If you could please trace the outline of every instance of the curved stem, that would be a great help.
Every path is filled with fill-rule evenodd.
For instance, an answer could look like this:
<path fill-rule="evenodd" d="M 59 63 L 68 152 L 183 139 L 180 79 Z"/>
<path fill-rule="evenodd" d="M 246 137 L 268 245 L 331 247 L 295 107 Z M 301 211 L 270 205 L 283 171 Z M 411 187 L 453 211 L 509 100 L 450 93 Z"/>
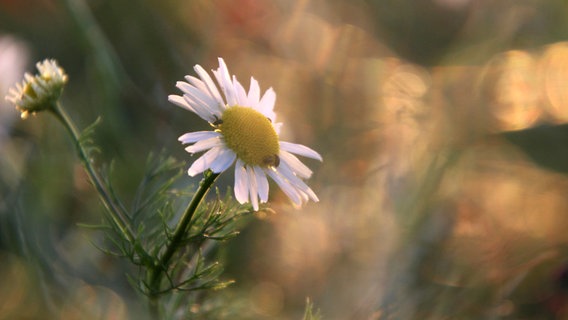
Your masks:
<path fill-rule="evenodd" d="M 219 173 L 212 173 L 210 172 L 205 174 L 204 178 L 201 182 L 199 188 L 193 197 L 177 225 L 173 235 L 162 256 L 159 261 L 149 273 L 149 284 L 150 294 L 152 298 L 152 308 L 156 308 L 156 300 L 160 292 L 160 286 L 163 275 L 168 269 L 171 259 L 182 243 L 193 216 L 199 205 L 219 175 Z"/>
<path fill-rule="evenodd" d="M 135 243 L 135 238 L 131 229 L 130 228 L 126 214 L 122 212 L 121 208 L 114 202 L 110 192 L 106 188 L 102 180 L 92 165 L 92 164 L 87 153 L 80 142 L 80 136 L 78 131 L 74 124 L 61 105 L 58 102 L 54 107 L 49 109 L 64 126 L 74 141 L 80 159 L 91 181 L 99 195 L 104 205 L 110 214 L 112 221 L 120 230 L 125 238 L 131 243 Z"/>

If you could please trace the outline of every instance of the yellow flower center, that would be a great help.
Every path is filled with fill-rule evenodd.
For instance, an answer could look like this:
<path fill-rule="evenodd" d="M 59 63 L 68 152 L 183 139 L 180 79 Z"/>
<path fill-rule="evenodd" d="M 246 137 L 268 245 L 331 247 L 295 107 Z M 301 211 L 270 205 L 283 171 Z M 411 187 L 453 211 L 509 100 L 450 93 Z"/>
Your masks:
<path fill-rule="evenodd" d="M 223 113 L 221 121 L 218 126 L 223 137 L 225 143 L 245 164 L 265 167 L 272 166 L 277 167 L 279 163 L 279 143 L 278 136 L 270 120 L 258 111 L 248 107 L 237 106 L 233 106 L 226 109 Z"/>

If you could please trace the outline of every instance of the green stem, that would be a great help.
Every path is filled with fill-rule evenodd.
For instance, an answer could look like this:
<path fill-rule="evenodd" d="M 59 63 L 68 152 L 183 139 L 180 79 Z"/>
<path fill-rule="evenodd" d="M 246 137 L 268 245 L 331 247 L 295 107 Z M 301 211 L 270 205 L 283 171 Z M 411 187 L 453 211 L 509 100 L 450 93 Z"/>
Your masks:
<path fill-rule="evenodd" d="M 204 178 L 201 182 L 199 188 L 193 197 L 177 225 L 173 235 L 162 256 L 159 261 L 149 273 L 149 284 L 150 294 L 153 301 L 151 301 L 152 308 L 157 307 L 157 299 L 160 292 L 160 286 L 163 275 L 168 269 L 171 259 L 180 246 L 182 245 L 184 236 L 187 232 L 189 226 L 193 216 L 199 205 L 219 175 L 219 173 L 212 173 L 210 172 L 205 174 Z"/>
<path fill-rule="evenodd" d="M 135 243 L 135 238 L 126 218 L 126 214 L 122 212 L 121 208 L 114 202 L 110 192 L 108 191 L 99 175 L 98 175 L 91 162 L 87 153 L 80 142 L 80 136 L 78 131 L 74 124 L 61 105 L 58 103 L 52 108 L 49 109 L 63 125 L 71 136 L 77 149 L 79 157 L 91 181 L 99 195 L 104 205 L 108 211 L 113 222 L 120 230 L 125 238 L 131 243 Z"/>

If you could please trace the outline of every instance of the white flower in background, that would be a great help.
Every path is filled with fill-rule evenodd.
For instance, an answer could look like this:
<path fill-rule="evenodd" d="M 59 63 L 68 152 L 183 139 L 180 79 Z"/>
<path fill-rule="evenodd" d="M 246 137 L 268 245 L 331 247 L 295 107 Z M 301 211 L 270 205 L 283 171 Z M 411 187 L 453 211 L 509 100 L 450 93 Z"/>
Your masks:
<path fill-rule="evenodd" d="M 60 68 L 55 60 L 46 60 L 36 63 L 39 74 L 33 76 L 27 72 L 22 83 L 17 83 L 16 86 L 10 89 L 6 99 L 15 105 L 17 109 L 21 112 L 21 117 L 25 119 L 30 114 L 52 108 L 60 96 L 67 81 L 67 76 L 62 68 Z"/>
<path fill-rule="evenodd" d="M 11 36 L 4 35 L 0 37 L 0 97 L 4 97 L 8 92 L 9 88 L 16 82 L 20 80 L 21 76 L 24 72 L 29 60 L 29 51 L 26 45 L 17 39 Z M 12 123 L 16 118 L 17 112 L 14 107 L 0 98 L 0 139 L 1 141 L 9 130 Z"/>
<path fill-rule="evenodd" d="M 219 57 L 219 68 L 212 71 L 221 91 L 207 72 L 198 64 L 193 68 L 199 77 L 185 76 L 187 82 L 179 81 L 176 86 L 183 92 L 183 96 L 169 95 L 169 101 L 179 106 L 195 113 L 214 127 L 212 131 L 191 132 L 180 136 L 178 140 L 185 144 L 192 144 L 185 149 L 190 153 L 206 152 L 192 163 L 188 171 L 189 176 L 194 176 L 208 169 L 215 173 L 221 173 L 235 163 L 235 198 L 242 204 L 250 201 L 255 211 L 259 209 L 259 198 L 261 203 L 268 201 L 269 186 L 267 176 L 272 178 L 297 207 L 310 199 L 317 202 L 317 196 L 303 181 L 311 176 L 312 171 L 297 158 L 294 154 L 322 161 L 322 157 L 315 151 L 305 146 L 279 140 L 280 124 L 275 123 L 276 115 L 273 110 L 276 97 L 275 92 L 270 88 L 261 96 L 258 82 L 251 76 L 250 87 L 247 93 L 235 76 L 231 77 L 223 59 Z"/>

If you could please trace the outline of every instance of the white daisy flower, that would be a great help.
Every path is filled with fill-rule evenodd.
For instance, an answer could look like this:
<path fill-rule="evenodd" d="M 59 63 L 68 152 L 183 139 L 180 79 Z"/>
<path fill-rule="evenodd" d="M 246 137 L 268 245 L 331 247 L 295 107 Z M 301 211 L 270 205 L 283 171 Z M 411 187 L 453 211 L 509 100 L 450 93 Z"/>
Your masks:
<path fill-rule="evenodd" d="M 59 67 L 56 61 L 47 59 L 36 64 L 39 74 L 33 76 L 27 72 L 22 83 L 17 83 L 15 87 L 9 90 L 6 100 L 14 104 L 21 113 L 22 118 L 26 118 L 29 114 L 48 109 L 53 107 L 55 102 L 58 100 L 68 79 L 63 69 Z"/>
<path fill-rule="evenodd" d="M 259 209 L 259 198 L 261 203 L 267 202 L 269 189 L 267 175 L 272 178 L 297 207 L 310 200 L 319 201 L 315 193 L 303 181 L 311 176 L 312 171 L 297 158 L 294 154 L 322 161 L 322 157 L 315 151 L 303 145 L 278 140 L 281 123 L 275 123 L 276 115 L 273 111 L 276 95 L 271 87 L 261 96 L 258 82 L 251 77 L 248 93 L 234 75 L 231 77 L 223 59 L 219 57 L 219 68 L 212 71 L 219 88 L 207 72 L 198 64 L 193 68 L 199 77 L 185 76 L 187 82 L 179 81 L 176 85 L 184 95 L 169 95 L 169 101 L 183 108 L 195 113 L 214 127 L 213 131 L 190 132 L 180 136 L 178 140 L 185 144 L 191 144 L 185 150 L 192 154 L 207 151 L 195 161 L 188 170 L 188 176 L 194 176 L 208 169 L 215 173 L 221 173 L 235 163 L 235 198 L 242 204 L 250 201 L 255 211 Z"/>

